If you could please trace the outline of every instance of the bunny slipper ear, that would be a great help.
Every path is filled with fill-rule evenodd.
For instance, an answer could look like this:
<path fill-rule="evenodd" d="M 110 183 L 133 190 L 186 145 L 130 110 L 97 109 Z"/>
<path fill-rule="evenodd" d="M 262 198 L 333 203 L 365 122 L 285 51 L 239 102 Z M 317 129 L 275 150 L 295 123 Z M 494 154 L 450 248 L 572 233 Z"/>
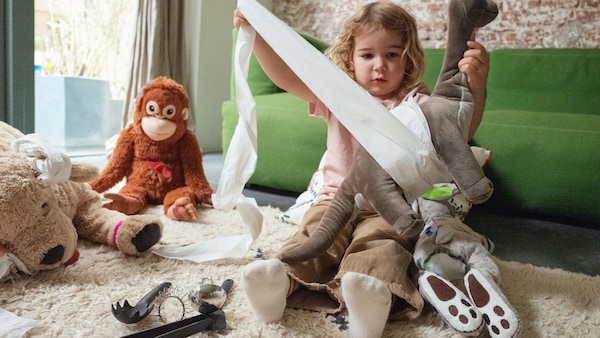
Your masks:
<path fill-rule="evenodd" d="M 71 172 L 71 162 L 69 157 L 65 154 L 56 149 L 47 141 L 36 134 L 29 134 L 15 140 L 11 144 L 12 151 L 25 154 L 33 168 L 40 173 L 38 180 L 42 185 L 47 185 L 64 182 L 68 180 Z"/>

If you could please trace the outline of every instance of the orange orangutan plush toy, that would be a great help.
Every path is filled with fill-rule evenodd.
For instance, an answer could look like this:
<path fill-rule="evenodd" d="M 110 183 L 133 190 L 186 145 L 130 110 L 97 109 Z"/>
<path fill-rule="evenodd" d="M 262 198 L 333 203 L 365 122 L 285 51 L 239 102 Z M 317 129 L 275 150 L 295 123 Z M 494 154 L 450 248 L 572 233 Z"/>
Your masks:
<path fill-rule="evenodd" d="M 198 214 L 196 204 L 212 204 L 211 196 L 212 190 L 204 174 L 201 149 L 194 133 L 186 127 L 189 114 L 189 99 L 182 85 L 166 77 L 159 77 L 143 87 L 141 95 L 137 99 L 132 124 L 121 131 L 112 155 L 99 178 L 90 183 L 93 189 L 100 193 L 107 191 L 126 177 L 126 183 L 118 193 L 105 192 L 104 197 L 110 200 L 105 206 L 110 209 L 117 210 L 129 215 L 138 213 L 148 204 L 164 204 L 164 214 L 173 220 L 191 221 L 197 219 Z"/>

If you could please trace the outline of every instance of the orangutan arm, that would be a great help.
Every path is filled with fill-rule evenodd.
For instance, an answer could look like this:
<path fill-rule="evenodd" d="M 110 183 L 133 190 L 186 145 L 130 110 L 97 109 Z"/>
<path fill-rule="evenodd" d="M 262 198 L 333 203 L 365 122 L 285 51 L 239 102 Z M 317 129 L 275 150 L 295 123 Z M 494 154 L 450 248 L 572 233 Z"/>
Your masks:
<path fill-rule="evenodd" d="M 199 202 L 208 204 L 212 204 L 211 196 L 212 192 L 212 189 L 206 178 L 203 167 L 202 154 L 199 144 L 194 134 L 190 132 L 187 132 L 180 141 L 180 154 L 186 187 L 187 186 L 191 188 Z"/>
<path fill-rule="evenodd" d="M 134 142 L 133 131 L 132 127 L 122 130 L 122 131 L 118 139 L 112 155 L 109 159 L 107 164 L 102 171 L 99 178 L 90 182 L 91 187 L 100 194 L 111 188 L 118 183 L 125 177 L 126 177 L 127 171 L 131 166 L 133 158 Z"/>

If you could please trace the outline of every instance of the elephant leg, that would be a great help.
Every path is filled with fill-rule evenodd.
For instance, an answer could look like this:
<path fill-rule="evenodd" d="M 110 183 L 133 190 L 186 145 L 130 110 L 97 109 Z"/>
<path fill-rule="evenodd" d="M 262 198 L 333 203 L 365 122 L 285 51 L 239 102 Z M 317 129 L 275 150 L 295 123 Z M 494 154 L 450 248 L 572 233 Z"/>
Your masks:
<path fill-rule="evenodd" d="M 302 262 L 315 257 L 325 252 L 332 244 L 337 236 L 346 224 L 351 221 L 355 214 L 355 200 L 356 190 L 352 183 L 352 174 L 350 174 L 342 183 L 338 189 L 332 202 L 323 216 L 317 228 L 311 236 L 301 245 L 281 253 L 279 257 L 281 261 L 290 264 Z"/>
<path fill-rule="evenodd" d="M 493 20 L 498 14 L 497 4 L 490 0 L 451 0 L 449 7 L 449 16 L 447 46 L 442 66 L 432 96 L 450 100 L 444 104 L 451 104 L 451 107 L 443 108 L 433 106 L 444 111 L 455 111 L 463 131 L 464 138 L 466 139 L 472 114 L 472 105 L 473 99 L 467 86 L 466 77 L 459 71 L 458 62 L 463 58 L 464 52 L 468 49 L 467 42 L 473 38 L 476 28 L 482 27 Z M 438 112 L 438 110 L 431 110 L 431 112 Z"/>
<path fill-rule="evenodd" d="M 432 140 L 438 154 L 445 164 L 453 180 L 461 191 L 470 202 L 477 204 L 485 202 L 490 197 L 493 192 L 493 184 L 485 175 L 481 167 L 475 158 L 468 143 L 463 139 L 454 114 L 446 114 L 439 110 L 460 104 L 437 97 L 430 97 L 427 101 L 421 104 L 421 107 L 430 127 Z"/>
<path fill-rule="evenodd" d="M 444 162 L 456 184 L 470 202 L 475 203 L 483 203 L 490 197 L 493 191 L 493 185 L 486 177 L 473 155 L 467 142 L 468 131 L 473 111 L 473 98 L 467 86 L 466 77 L 459 71 L 458 64 L 467 48 L 467 41 L 472 38 L 476 28 L 481 27 L 492 21 L 498 15 L 498 9 L 494 2 L 486 0 L 451 0 L 449 7 L 449 24 L 447 48 L 440 74 L 432 95 L 421 107 L 432 132 L 432 141 L 440 157 Z"/>
<path fill-rule="evenodd" d="M 363 195 L 367 200 L 371 202 L 372 206 L 385 221 L 390 224 L 399 235 L 412 239 L 417 237 L 423 228 L 423 221 L 417 212 L 413 210 L 411 206 L 407 201 L 404 195 L 402 188 L 395 183 L 389 175 L 386 179 L 379 177 L 383 182 L 369 180 L 371 185 L 369 190 L 363 190 Z"/>
<path fill-rule="evenodd" d="M 467 48 L 467 41 L 473 38 L 476 28 L 482 27 L 496 18 L 498 11 L 497 5 L 492 0 L 451 0 L 449 6 L 449 20 L 448 27 L 447 46 L 443 63 L 433 94 L 454 99 L 461 99 L 465 87 L 462 78 L 454 76 L 459 73 L 458 64 Z"/>

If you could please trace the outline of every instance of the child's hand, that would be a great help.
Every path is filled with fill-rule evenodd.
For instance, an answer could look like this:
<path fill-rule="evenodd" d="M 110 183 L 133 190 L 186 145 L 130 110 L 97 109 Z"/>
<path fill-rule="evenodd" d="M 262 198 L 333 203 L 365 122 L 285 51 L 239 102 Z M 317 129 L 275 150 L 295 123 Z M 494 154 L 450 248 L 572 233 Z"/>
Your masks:
<path fill-rule="evenodd" d="M 233 24 L 234 28 L 238 29 L 242 26 L 250 26 L 249 22 L 248 22 L 244 16 L 238 8 L 237 7 L 234 11 Z"/>
<path fill-rule="evenodd" d="M 476 93 L 485 93 L 486 86 L 489 69 L 489 59 L 486 50 L 484 46 L 474 41 L 470 41 L 466 44 L 472 49 L 468 49 L 464 54 L 463 58 L 459 61 L 458 66 L 460 71 L 467 76 L 467 81 L 469 89 L 476 95 Z"/>

